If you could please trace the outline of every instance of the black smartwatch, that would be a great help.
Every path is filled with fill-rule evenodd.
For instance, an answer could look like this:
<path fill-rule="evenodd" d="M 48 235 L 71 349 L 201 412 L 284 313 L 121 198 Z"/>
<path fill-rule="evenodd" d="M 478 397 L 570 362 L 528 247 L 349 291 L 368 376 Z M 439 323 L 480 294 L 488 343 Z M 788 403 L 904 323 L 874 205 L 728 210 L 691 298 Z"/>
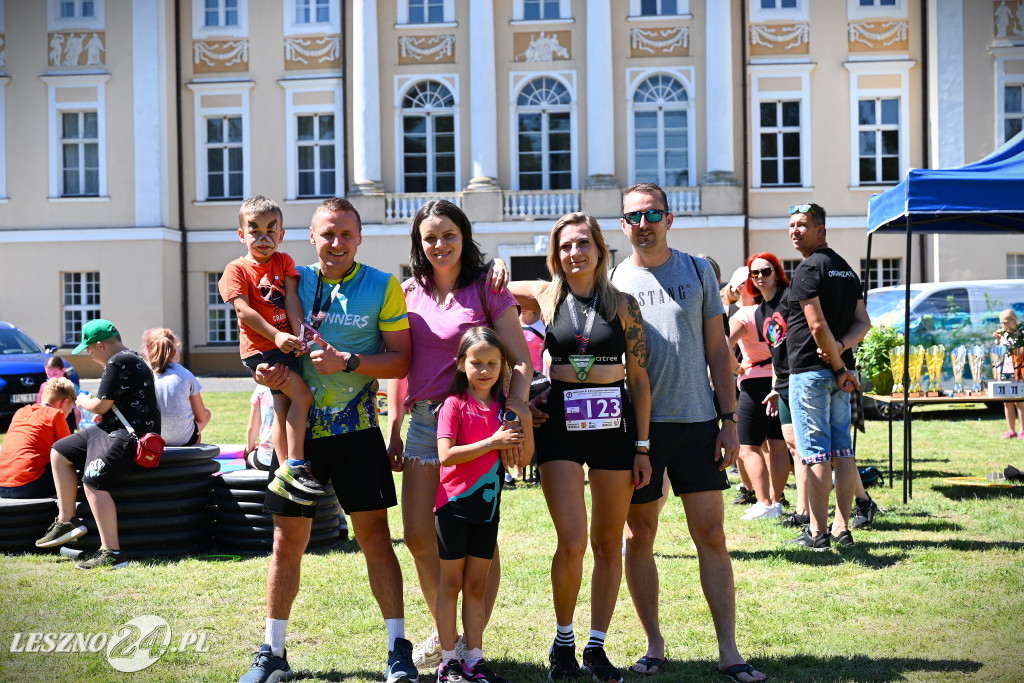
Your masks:
<path fill-rule="evenodd" d="M 501 414 L 500 419 L 505 422 L 520 422 L 520 418 L 516 412 L 510 409 L 505 409 Z"/>
<path fill-rule="evenodd" d="M 356 370 L 360 364 L 360 360 L 356 354 L 350 354 L 346 361 L 346 365 L 343 372 L 349 373 Z"/>
<path fill-rule="evenodd" d="M 721 421 L 729 420 L 735 423 L 738 423 L 737 412 L 732 412 L 730 413 L 723 413 L 718 416 Z"/>

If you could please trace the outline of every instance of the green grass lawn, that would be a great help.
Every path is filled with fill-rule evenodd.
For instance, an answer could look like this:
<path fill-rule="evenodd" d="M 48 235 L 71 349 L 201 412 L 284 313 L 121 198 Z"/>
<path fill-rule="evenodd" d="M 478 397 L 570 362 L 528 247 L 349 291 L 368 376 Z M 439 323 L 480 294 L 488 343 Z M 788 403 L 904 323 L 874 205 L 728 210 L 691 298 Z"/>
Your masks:
<path fill-rule="evenodd" d="M 1024 470 L 1024 442 L 999 440 L 1005 427 L 1001 417 L 978 409 L 915 413 L 916 494 L 909 505 L 902 505 L 901 483 L 871 490 L 882 509 L 872 530 L 855 532 L 857 547 L 848 552 L 814 553 L 784 545 L 794 534 L 774 524 L 739 520 L 745 508 L 727 505 L 726 528 L 736 576 L 738 641 L 741 651 L 773 680 L 870 681 L 1014 680 L 1020 677 L 1021 622 L 1024 617 L 1024 489 L 970 488 L 943 484 L 944 476 L 988 474 L 1011 463 Z M 262 637 L 268 556 L 247 557 L 237 562 L 216 563 L 200 558 L 140 561 L 125 570 L 83 572 L 56 555 L 21 555 L 0 558 L 0 671 L 11 681 L 234 681 L 246 670 Z M 352 541 L 333 551 L 308 555 L 287 638 L 290 664 L 304 681 L 382 681 L 386 642 L 382 620 L 368 589 L 365 563 Z M 494 617 L 484 637 L 493 668 L 516 681 L 546 681 L 546 654 L 555 629 L 548 572 L 556 538 L 539 488 L 522 486 L 504 495 L 501 532 L 503 581 Z M 678 500 L 665 508 L 657 548 L 661 579 L 661 617 L 671 663 L 655 681 L 724 680 L 715 674 L 716 642 L 707 605 L 700 591 L 696 558 Z M 110 667 L 103 652 L 55 654 L 9 652 L 15 633 L 46 632 L 114 633 L 128 620 L 151 613 L 168 621 L 176 645 L 185 632 L 205 633 L 208 652 L 170 652 L 140 673 L 119 673 Z M 643 635 L 623 583 L 607 646 L 612 661 L 624 669 L 645 651 Z M 204 395 L 215 417 L 203 436 L 208 442 L 241 443 L 248 414 L 248 393 Z M 390 514 L 397 553 L 403 567 L 408 633 L 413 641 L 425 637 L 431 629 L 408 552 L 403 545 L 400 512 L 395 507 Z M 887 469 L 886 423 L 872 421 L 858 442 L 859 462 Z M 585 640 L 589 627 L 587 575 L 575 621 L 578 640 Z M 420 679 L 432 683 L 432 672 Z"/>

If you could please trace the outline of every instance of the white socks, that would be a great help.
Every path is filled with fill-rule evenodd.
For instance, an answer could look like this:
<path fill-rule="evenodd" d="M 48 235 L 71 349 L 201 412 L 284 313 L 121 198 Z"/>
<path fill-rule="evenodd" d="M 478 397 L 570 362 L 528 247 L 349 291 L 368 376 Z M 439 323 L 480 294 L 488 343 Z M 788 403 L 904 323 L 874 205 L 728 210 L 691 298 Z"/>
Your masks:
<path fill-rule="evenodd" d="M 284 645 L 288 622 L 287 618 L 283 620 L 267 618 L 266 621 L 264 641 L 270 646 L 273 654 L 278 657 L 284 657 L 285 650 Z"/>
<path fill-rule="evenodd" d="M 405 638 L 405 627 L 404 618 L 396 618 L 392 619 L 385 619 L 385 623 L 387 631 L 388 641 L 388 652 L 394 651 L 396 638 Z"/>
<path fill-rule="evenodd" d="M 586 647 L 587 648 L 603 648 L 607 633 L 595 630 L 591 630 L 590 638 Z"/>
<path fill-rule="evenodd" d="M 568 625 L 564 625 L 556 624 L 556 632 L 555 645 L 560 646 L 570 646 L 575 647 L 575 637 L 572 622 Z"/>

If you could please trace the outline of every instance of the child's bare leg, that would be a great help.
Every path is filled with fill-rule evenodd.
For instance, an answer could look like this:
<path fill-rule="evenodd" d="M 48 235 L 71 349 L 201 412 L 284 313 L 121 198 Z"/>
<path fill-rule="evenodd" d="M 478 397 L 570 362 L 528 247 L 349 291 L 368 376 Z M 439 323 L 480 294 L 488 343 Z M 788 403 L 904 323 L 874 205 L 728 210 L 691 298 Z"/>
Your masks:
<path fill-rule="evenodd" d="M 486 579 L 491 561 L 480 557 L 466 556 L 465 561 L 465 568 L 463 573 L 462 586 L 463 603 L 462 608 L 462 619 L 466 646 L 466 650 L 482 649 L 482 636 L 484 624 L 484 594 Z M 444 643 L 442 638 L 442 648 Z"/>
<path fill-rule="evenodd" d="M 451 651 L 455 649 L 457 638 L 457 610 L 458 596 L 463 587 L 463 576 L 467 558 L 455 560 L 441 560 L 440 582 L 435 609 L 438 634 L 440 638 L 442 649 Z M 465 595 L 463 611 L 465 617 Z"/>
<path fill-rule="evenodd" d="M 288 458 L 295 460 L 305 460 L 304 453 L 304 443 L 308 421 L 308 414 L 312 399 L 312 394 L 298 372 L 291 372 L 289 378 L 288 386 L 284 387 L 282 395 L 275 395 L 275 428 L 281 416 L 278 407 L 278 400 L 279 396 L 283 397 L 287 402 L 284 419 L 286 437 L 284 447 Z"/>

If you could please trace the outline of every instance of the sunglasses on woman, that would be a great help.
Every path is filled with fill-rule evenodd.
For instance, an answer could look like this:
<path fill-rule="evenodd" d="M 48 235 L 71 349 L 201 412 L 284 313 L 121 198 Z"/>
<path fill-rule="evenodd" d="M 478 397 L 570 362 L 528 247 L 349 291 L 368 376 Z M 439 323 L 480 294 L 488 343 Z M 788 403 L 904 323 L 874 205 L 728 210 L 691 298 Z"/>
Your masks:
<path fill-rule="evenodd" d="M 662 220 L 663 216 L 668 211 L 658 210 L 647 210 L 645 211 L 634 211 L 623 214 L 623 218 L 631 224 L 634 225 L 639 225 L 643 217 L 646 216 L 648 223 L 656 223 Z"/>
<path fill-rule="evenodd" d="M 750 269 L 749 274 L 752 279 L 760 276 L 766 278 L 770 276 L 774 272 L 773 267 L 769 266 L 761 269 Z"/>

